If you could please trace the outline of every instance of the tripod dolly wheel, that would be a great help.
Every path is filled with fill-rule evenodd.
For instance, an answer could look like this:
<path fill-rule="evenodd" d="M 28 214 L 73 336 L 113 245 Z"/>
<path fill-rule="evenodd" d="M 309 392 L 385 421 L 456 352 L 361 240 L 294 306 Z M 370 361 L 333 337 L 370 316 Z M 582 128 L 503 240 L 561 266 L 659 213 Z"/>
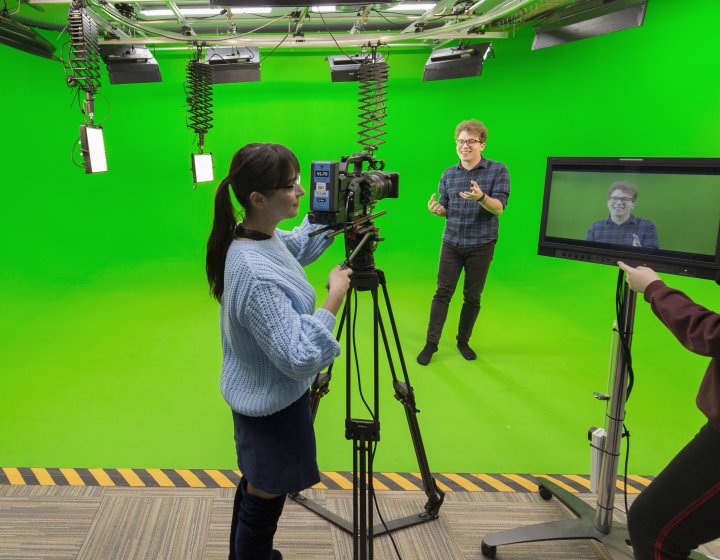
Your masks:
<path fill-rule="evenodd" d="M 546 501 L 550 500 L 552 498 L 552 494 L 547 488 L 542 485 L 538 485 L 538 491 L 541 498 Z"/>
<path fill-rule="evenodd" d="M 496 546 L 489 546 L 483 541 L 481 544 L 481 552 L 484 557 L 491 558 L 496 558 L 497 548 Z"/>

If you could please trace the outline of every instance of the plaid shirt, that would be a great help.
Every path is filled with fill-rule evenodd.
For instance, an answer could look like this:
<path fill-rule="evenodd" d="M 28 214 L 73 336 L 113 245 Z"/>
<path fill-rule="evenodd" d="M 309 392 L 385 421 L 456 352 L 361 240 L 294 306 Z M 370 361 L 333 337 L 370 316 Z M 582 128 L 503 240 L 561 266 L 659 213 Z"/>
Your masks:
<path fill-rule="evenodd" d="M 633 245 L 634 235 L 638 237 L 641 247 L 650 248 L 658 248 L 659 246 L 657 230 L 653 222 L 643 219 L 631 215 L 627 221 L 620 225 L 616 224 L 608 217 L 603 220 L 595 222 L 591 225 L 586 236 L 586 240 L 619 245 Z"/>
<path fill-rule="evenodd" d="M 476 181 L 482 191 L 490 197 L 498 199 L 505 208 L 510 192 L 509 176 L 506 166 L 502 163 L 481 158 L 480 163 L 468 171 L 459 163 L 445 170 L 439 184 L 440 204 L 446 208 L 446 222 L 442 243 L 463 247 L 482 245 L 498 240 L 498 217 L 482 207 L 478 201 L 462 199 L 458 193 L 471 190 L 470 180 Z"/>

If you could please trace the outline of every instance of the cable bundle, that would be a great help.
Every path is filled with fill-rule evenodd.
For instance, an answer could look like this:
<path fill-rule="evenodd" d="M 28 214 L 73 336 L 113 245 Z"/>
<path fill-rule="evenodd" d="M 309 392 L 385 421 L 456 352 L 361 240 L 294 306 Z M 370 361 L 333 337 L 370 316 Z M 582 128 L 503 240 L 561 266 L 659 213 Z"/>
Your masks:
<path fill-rule="evenodd" d="M 98 32 L 96 24 L 88 15 L 80 2 L 76 1 L 71 4 L 68 14 L 68 29 L 71 41 L 68 65 L 70 69 L 68 80 L 69 85 L 78 87 L 84 91 L 91 94 L 96 93 L 100 86 L 100 56 L 98 46 Z"/>
<path fill-rule="evenodd" d="M 385 125 L 386 107 L 385 103 L 386 99 L 385 91 L 387 86 L 388 72 L 387 62 L 370 61 L 361 63 L 358 74 L 360 84 L 359 105 L 360 129 L 358 143 L 363 147 L 363 151 L 371 153 L 386 142 L 380 137 L 386 133 L 382 129 Z"/>

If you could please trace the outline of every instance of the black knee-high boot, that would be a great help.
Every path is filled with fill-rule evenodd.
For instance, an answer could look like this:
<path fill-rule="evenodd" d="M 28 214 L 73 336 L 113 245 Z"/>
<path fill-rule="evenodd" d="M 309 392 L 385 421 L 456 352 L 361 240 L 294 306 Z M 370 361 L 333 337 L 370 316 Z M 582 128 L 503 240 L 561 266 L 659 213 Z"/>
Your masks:
<path fill-rule="evenodd" d="M 277 524 L 285 504 L 285 495 L 270 499 L 264 499 L 248 493 L 247 488 L 247 481 L 243 479 L 238 489 L 242 492 L 237 518 L 235 540 L 235 548 L 236 560 L 279 560 L 283 557 L 278 551 L 274 551 L 272 547 L 274 534 L 277 528 Z"/>
<path fill-rule="evenodd" d="M 242 493 L 241 486 L 243 485 L 244 477 L 242 477 L 235 494 L 233 506 L 229 546 L 229 560 L 236 560 L 237 557 L 235 547 L 235 542 L 237 531 L 238 516 L 242 499 Z"/>

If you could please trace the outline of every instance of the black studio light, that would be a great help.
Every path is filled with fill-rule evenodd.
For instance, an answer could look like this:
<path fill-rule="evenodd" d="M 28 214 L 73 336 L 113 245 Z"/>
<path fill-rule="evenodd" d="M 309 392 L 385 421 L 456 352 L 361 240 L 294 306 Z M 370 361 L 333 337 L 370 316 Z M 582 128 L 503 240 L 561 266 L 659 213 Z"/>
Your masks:
<path fill-rule="evenodd" d="M 328 56 L 327 59 L 330 66 L 331 78 L 331 82 L 348 82 L 359 81 L 358 72 L 362 63 L 368 63 L 373 62 L 371 54 L 359 54 L 357 55 L 346 55 Z M 384 62 L 384 57 L 377 52 L 375 62 L 380 63 Z"/>
<path fill-rule="evenodd" d="M 472 45 L 461 45 L 454 47 L 433 50 L 425 66 L 423 77 L 423 81 L 432 81 L 477 76 L 481 75 L 484 61 L 489 57 L 493 57 L 492 43 L 481 43 Z"/>
<path fill-rule="evenodd" d="M 0 43 L 23 51 L 59 62 L 61 60 L 54 55 L 55 46 L 30 27 L 12 20 L 9 16 L 0 14 Z"/>
<path fill-rule="evenodd" d="M 100 54 L 107 68 L 111 84 L 146 83 L 162 81 L 159 66 L 153 55 L 148 48 L 143 45 L 106 45 L 100 45 Z"/>
<path fill-rule="evenodd" d="M 612 0 L 602 2 L 598 1 L 588 2 L 584 4 L 570 6 L 555 13 L 540 24 L 534 27 L 535 37 L 531 48 L 535 50 L 627 29 L 642 26 L 647 6 L 647 0 Z"/>
<path fill-rule="evenodd" d="M 227 83 L 255 82 L 260 81 L 260 59 L 258 49 L 253 47 L 206 47 L 204 63 L 208 65 L 212 72 L 212 84 Z"/>

